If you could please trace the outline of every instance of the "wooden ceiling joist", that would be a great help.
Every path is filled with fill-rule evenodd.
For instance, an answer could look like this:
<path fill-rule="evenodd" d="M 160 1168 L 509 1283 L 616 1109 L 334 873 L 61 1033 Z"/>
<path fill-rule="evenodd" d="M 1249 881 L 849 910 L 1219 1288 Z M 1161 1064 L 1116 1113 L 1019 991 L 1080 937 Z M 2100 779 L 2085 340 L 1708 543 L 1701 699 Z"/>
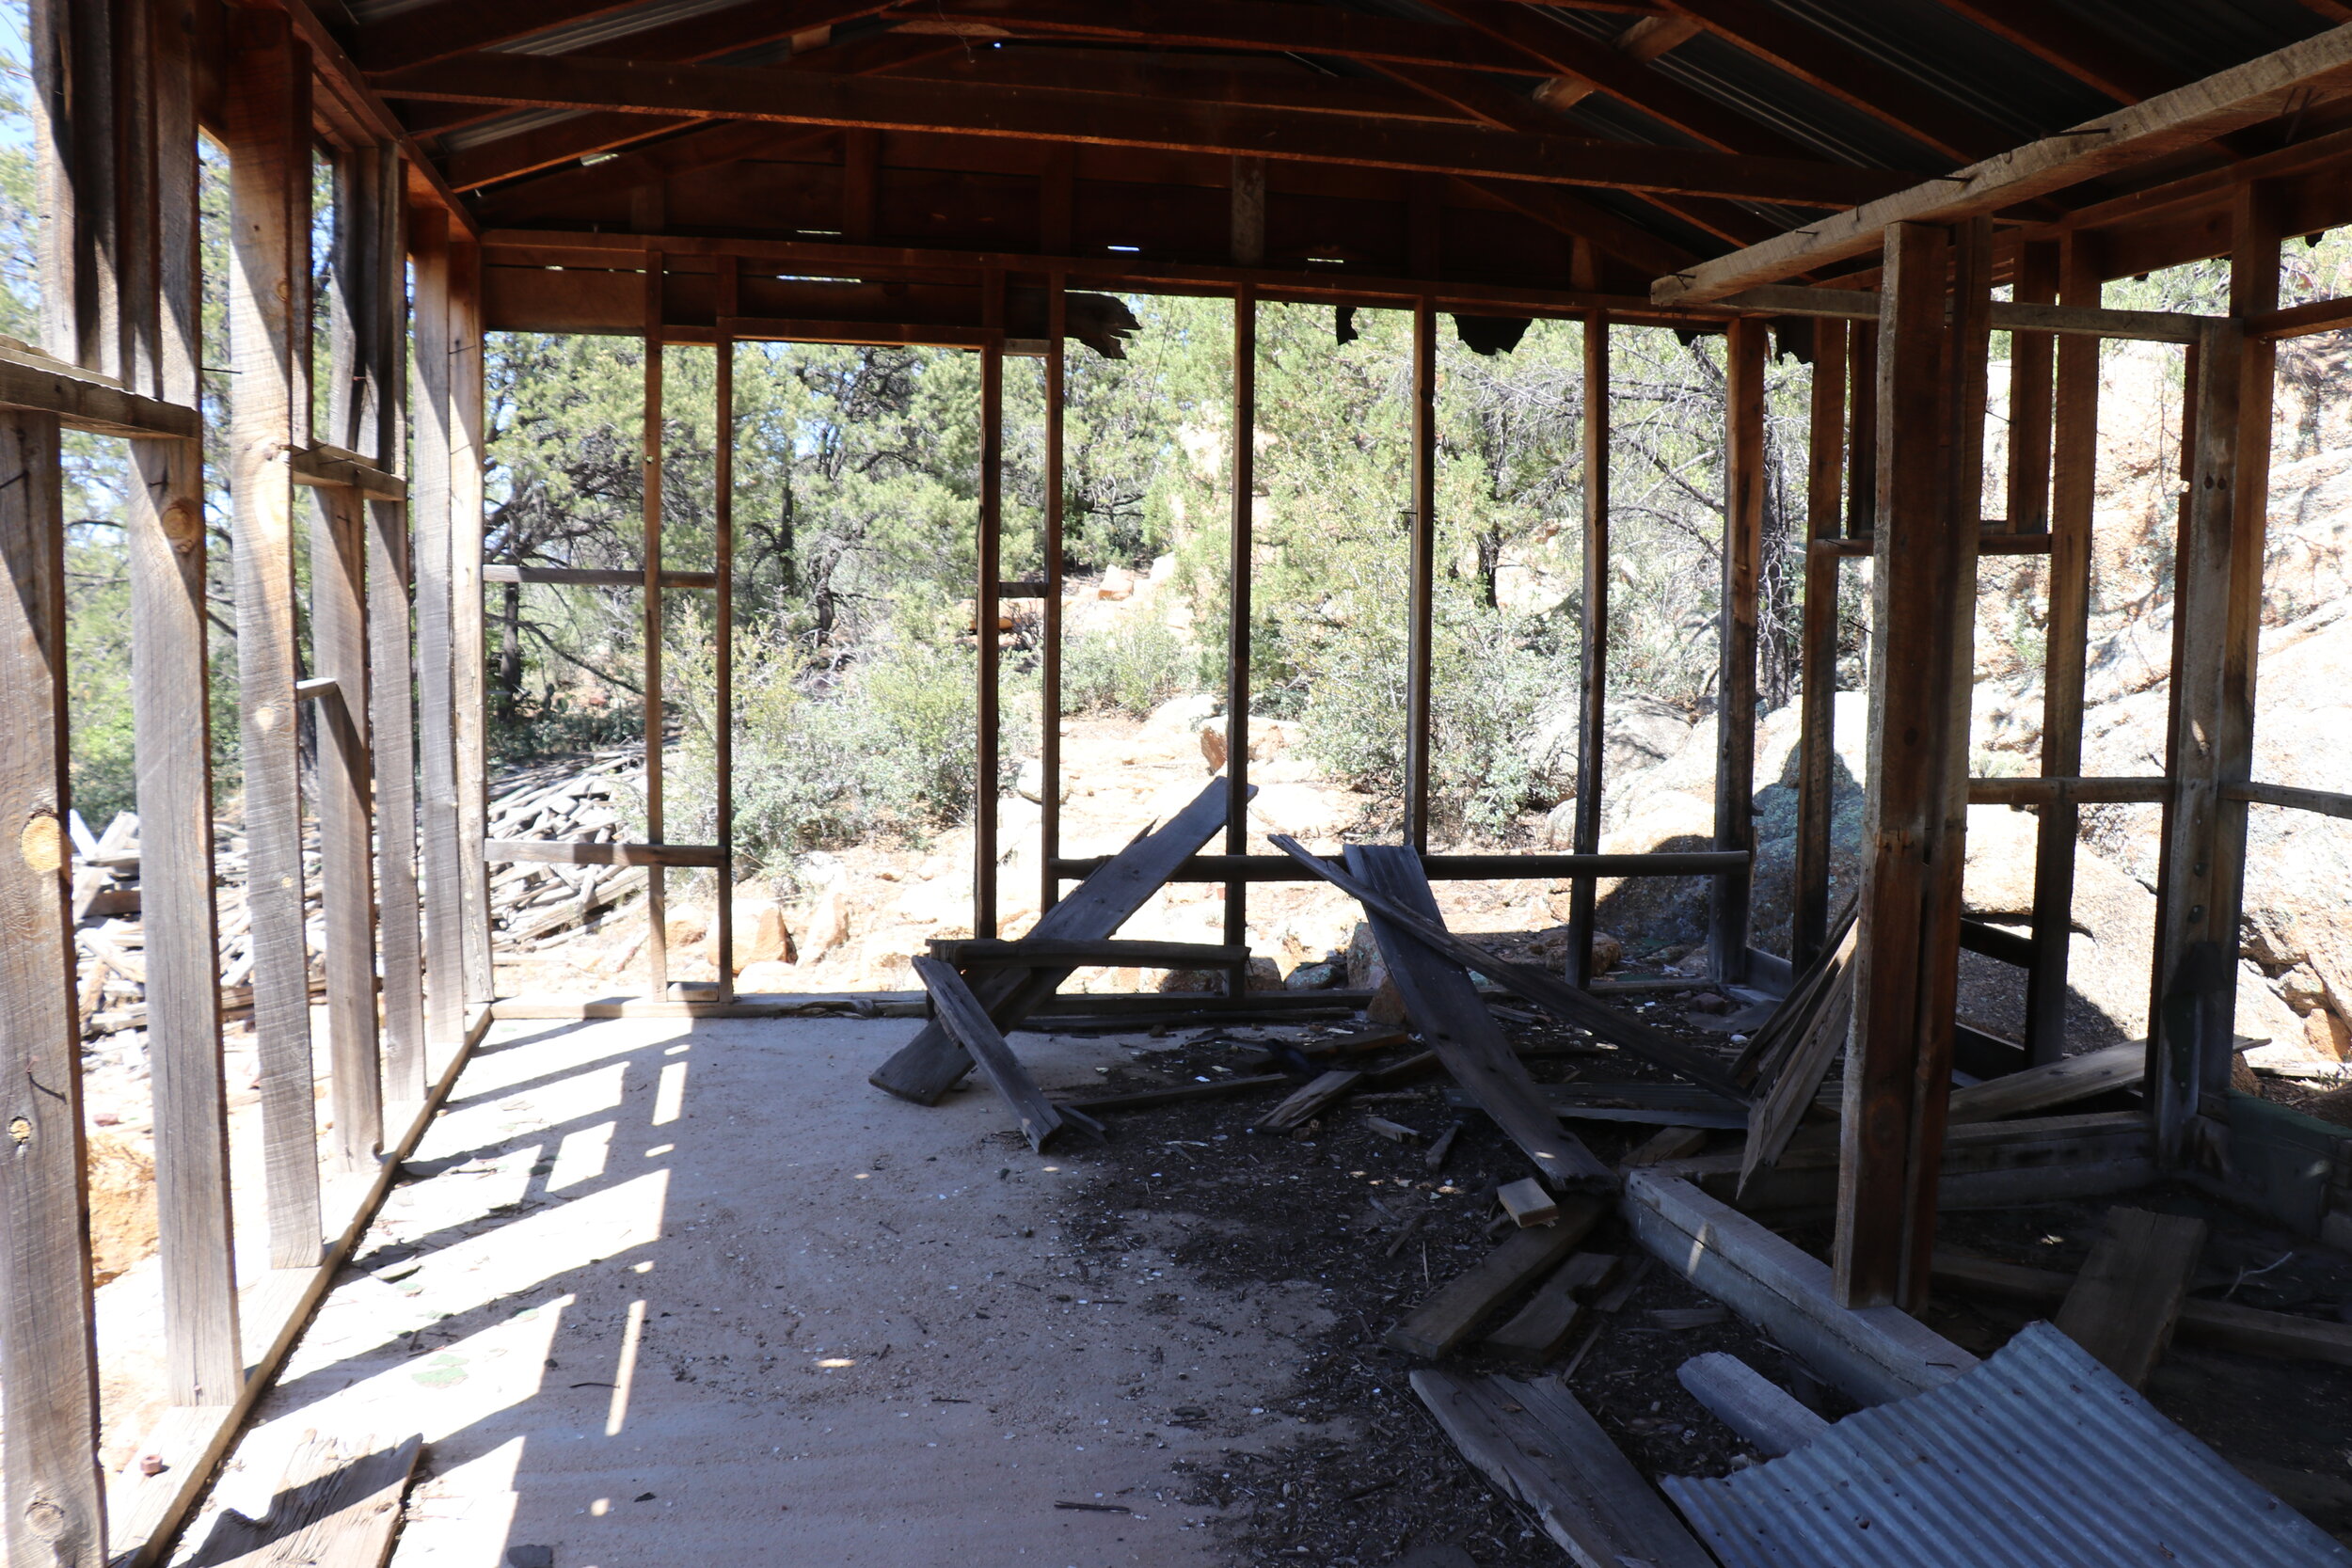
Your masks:
<path fill-rule="evenodd" d="M 1829 217 L 1759 245 L 1658 279 L 1652 297 L 1661 304 L 1711 302 L 1748 287 L 1782 280 L 1875 249 L 1887 225 L 1899 222 L 1952 223 L 1992 213 L 2250 126 L 2352 94 L 2352 25 L 2328 31 L 2204 79 L 1935 180 Z"/>
<path fill-rule="evenodd" d="M 1409 128 L 1293 111 L 1133 101 L 1109 95 L 812 76 L 779 94 L 772 75 L 743 69 L 503 55 L 470 55 L 388 77 L 382 87 L 390 96 L 501 103 L 513 106 L 908 130 L 1241 155 L 1820 206 L 1840 207 L 1878 198 L 1894 182 L 1883 172 L 1830 165 L 1430 125 Z"/>
<path fill-rule="evenodd" d="M 1979 26 L 2122 103 L 2135 103 L 2185 85 L 2185 78 L 2174 69 L 2039 0 L 1943 0 L 1944 5 Z"/>
<path fill-rule="evenodd" d="M 1392 63 L 1442 65 L 1531 76 L 1545 74 L 1544 68 L 1522 52 L 1470 29 L 1395 20 L 1322 6 L 1253 4 L 1246 0 L 946 0 L 925 5 L 894 23 L 902 31 L 945 32 L 967 39 L 1028 38 L 1099 39 L 1169 47 L 1234 49 Z"/>
<path fill-rule="evenodd" d="M 506 43 L 558 26 L 591 21 L 631 8 L 639 0 L 507 0 L 496 5 L 480 4 L 477 0 L 438 0 L 434 4 L 402 12 L 385 21 L 361 26 L 351 36 L 350 54 L 362 70 L 373 72 L 399 70 Z"/>

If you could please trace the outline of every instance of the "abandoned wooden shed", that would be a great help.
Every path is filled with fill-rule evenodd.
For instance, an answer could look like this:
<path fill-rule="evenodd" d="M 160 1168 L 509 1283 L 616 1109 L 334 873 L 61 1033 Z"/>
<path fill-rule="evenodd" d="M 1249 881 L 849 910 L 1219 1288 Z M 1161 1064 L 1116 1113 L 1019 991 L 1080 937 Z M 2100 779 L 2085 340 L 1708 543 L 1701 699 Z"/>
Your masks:
<path fill-rule="evenodd" d="M 2066 1058 L 2065 990 L 2077 814 L 2089 802 L 2159 803 L 2166 815 L 2153 997 L 2133 1154 L 2122 1164 L 2215 1179 L 2269 1166 L 2228 1085 L 2249 809 L 2352 816 L 2352 800 L 2252 777 L 2273 345 L 2352 325 L 2352 300 L 2281 307 L 2281 240 L 2352 223 L 2352 9 L 2332 0 L 32 0 L 42 342 L 0 351 L 0 1395 L 8 1561 L 156 1560 L 350 1254 L 503 1000 L 492 994 L 488 869 L 510 859 L 647 867 L 652 919 L 641 1017 L 760 1018 L 793 1001 L 671 981 L 661 889 L 668 868 L 730 870 L 727 738 L 720 736 L 717 839 L 669 843 L 663 832 L 661 725 L 648 722 L 646 843 L 546 847 L 490 836 L 482 719 L 485 580 L 577 580 L 558 569 L 485 566 L 483 335 L 548 330 L 718 349 L 721 430 L 738 342 L 965 348 L 980 357 L 983 404 L 977 626 L 1009 595 L 1040 599 L 1058 701 L 1061 369 L 1068 343 L 1116 336 L 1109 294 L 1182 293 L 1232 300 L 1234 423 L 1255 400 L 1255 310 L 1262 302 L 1409 310 L 1415 324 L 1406 847 L 1427 849 L 1431 543 L 1438 505 L 1433 405 L 1439 317 L 1582 323 L 1589 463 L 1605 465 L 1613 323 L 1726 337 L 1717 827 L 1711 847 L 1641 858 L 1597 853 L 1609 590 L 1606 489 L 1592 489 L 1584 532 L 1583 769 L 1573 852 L 1307 864 L 1246 841 L 1251 653 L 1247 613 L 1232 615 L 1224 783 L 1113 866 L 1062 855 L 1055 726 L 1044 726 L 1044 883 L 1029 947 L 963 945 L 928 971 L 937 1021 L 873 1074 L 882 1089 L 932 1102 L 975 1060 L 1022 1109 L 1033 1143 L 1065 1116 L 1028 1084 L 999 1032 L 1110 938 L 1163 880 L 1221 882 L 1226 946 L 1168 960 L 1224 964 L 1239 982 L 1252 885 L 1332 875 L 1365 894 L 1381 934 L 1439 954 L 1422 880 L 1575 877 L 1581 889 L 1565 980 L 1481 972 L 1606 1034 L 1588 992 L 1594 879 L 1703 876 L 1712 881 L 1708 978 L 1794 998 L 1851 964 L 1851 1035 L 1821 1032 L 1769 1119 L 1785 1143 L 1820 1080 L 1821 1050 L 1846 1052 L 1833 1275 L 1804 1310 L 1918 1309 L 1928 1298 L 1956 1050 L 1975 1080 Z M 141 869 L 174 1460 L 113 1517 L 98 1454 L 68 816 L 60 438 L 77 429 L 130 442 Z M 2183 345 L 2191 389 L 2185 421 L 2167 766 L 2160 777 L 2081 776 L 2098 343 L 2103 338 Z M 1775 335 L 1813 362 L 1799 904 L 1785 959 L 1758 950 L 1749 912 L 1763 372 Z M 251 1000 L 261 1061 L 269 1269 L 232 1267 L 204 611 L 207 467 L 226 491 L 234 542 Z M 1981 554 L 2050 558 L 2049 674 L 2040 778 L 1970 779 L 1970 634 Z M 1867 872 L 1848 945 L 1829 897 L 1830 692 L 1840 562 L 1872 562 Z M 1045 577 L 999 580 L 1003 361 L 1043 359 L 1047 390 Z M 2030 930 L 1964 923 L 1959 897 L 1966 804 L 2028 805 L 2041 844 Z M 645 455 L 644 569 L 649 619 L 666 593 L 713 595 L 720 705 L 731 676 L 729 442 L 719 444 L 719 549 L 708 571 L 665 565 L 657 439 Z M 2028 974 L 2021 1043 L 1955 1034 L 1957 957 L 1964 945 Z M 2102 285 L 2167 266 L 2227 258 L 2227 313 L 2105 309 Z M 1441 1021 L 1459 974 L 1407 996 L 1415 1022 L 1478 1104 L 1520 1092 Z M 199 137 L 225 161 L 231 233 L 225 278 L 198 266 Z M 2001 515 L 1987 516 L 1987 344 L 2014 334 Z M 1618 1180 L 1547 1126 L 1496 1113 L 1562 1190 Z M 993 791 L 976 800 L 972 939 L 1000 932 Z M 313 1050 L 304 816 L 319 829 L 325 1051 Z M 1248 441 L 1234 444 L 1230 591 L 1246 607 L 1252 567 Z M 997 650 L 978 638 L 980 778 L 995 778 Z M 1765 1083 L 1607 1033 L 1692 1078 L 1775 1100 Z M 310 490 L 310 604 L 294 605 L 296 491 Z M 313 799 L 303 799 L 294 714 L 310 704 L 320 738 Z M 2351 1227 L 2346 1163 L 2327 1174 L 2319 1225 Z M 332 234 L 312 221 L 314 163 L 331 167 Z M 205 342 L 208 283 L 226 286 L 226 342 Z M 657 634 L 642 672 L 658 714 L 665 674 Z M 660 430 L 662 372 L 649 354 L 645 409 Z"/>

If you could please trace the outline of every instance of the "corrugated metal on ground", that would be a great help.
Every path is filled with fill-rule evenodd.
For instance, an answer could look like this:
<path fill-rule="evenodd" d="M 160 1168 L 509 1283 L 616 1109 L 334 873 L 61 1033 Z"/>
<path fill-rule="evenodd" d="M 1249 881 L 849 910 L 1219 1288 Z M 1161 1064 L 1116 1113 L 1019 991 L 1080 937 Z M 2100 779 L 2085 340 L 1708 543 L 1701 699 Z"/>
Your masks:
<path fill-rule="evenodd" d="M 1991 1359 L 1943 1387 L 1847 1417 L 1807 1448 L 1722 1480 L 1666 1478 L 1662 1488 L 1727 1568 L 2107 1568 L 2127 1563 L 2193 1568 L 2344 1568 L 2352 1553 L 2232 1467 L 2047 1323 L 2033 1323 Z"/>

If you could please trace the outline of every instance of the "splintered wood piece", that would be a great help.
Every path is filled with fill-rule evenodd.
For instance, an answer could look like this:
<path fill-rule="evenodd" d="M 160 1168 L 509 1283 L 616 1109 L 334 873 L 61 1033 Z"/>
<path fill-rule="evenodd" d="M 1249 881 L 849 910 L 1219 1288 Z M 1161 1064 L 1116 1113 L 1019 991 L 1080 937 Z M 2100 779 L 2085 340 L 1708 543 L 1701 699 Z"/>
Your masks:
<path fill-rule="evenodd" d="M 1677 1373 L 1684 1387 L 1714 1415 L 1766 1457 L 1778 1457 L 1811 1442 L 1829 1430 L 1830 1423 L 1735 1355 L 1721 1352 L 1702 1354 L 1684 1362 Z"/>
<path fill-rule="evenodd" d="M 2058 1313 L 2056 1325 L 2134 1388 L 2140 1387 L 2169 1342 L 2203 1247 L 2207 1228 L 2200 1219 L 2119 1207 L 2109 1210 L 2106 1235 L 2096 1244 Z"/>
<path fill-rule="evenodd" d="M 420 1456 L 421 1437 L 413 1435 L 391 1447 L 379 1447 L 373 1438 L 347 1440 L 311 1435 L 291 1454 L 269 1510 L 259 1521 L 225 1510 L 188 1568 L 380 1568 L 389 1557 L 402 1516 L 402 1498 Z"/>
<path fill-rule="evenodd" d="M 1424 1156 L 1425 1166 L 1433 1172 L 1442 1167 L 1454 1145 L 1460 1133 L 1462 1125 L 1459 1121 L 1447 1126 L 1437 1137 Z"/>
<path fill-rule="evenodd" d="M 1661 1130 L 1625 1156 L 1620 1164 L 1629 1167 L 1648 1166 L 1666 1161 L 1685 1159 L 1702 1153 L 1708 1140 L 1708 1132 L 1704 1129 L 1682 1127 L 1667 1127 Z"/>
<path fill-rule="evenodd" d="M 1166 825 L 1138 838 L 1098 868 L 1035 924 L 1028 936 L 1036 940 L 1094 940 L 1107 938 L 1150 899 L 1185 860 L 1200 850 L 1226 821 L 1228 783 L 1218 776 Z M 868 1077 L 873 1086 L 921 1104 L 937 1104 L 975 1064 L 969 1053 L 934 1021 Z M 984 971 L 977 990 L 986 1012 L 1000 1029 L 1016 1023 L 1050 996 L 1072 971 L 1070 966 Z"/>
<path fill-rule="evenodd" d="M 1551 1186 L 1614 1191 L 1614 1174 L 1561 1124 L 1484 1005 L 1461 962 L 1433 950 L 1375 910 L 1366 906 L 1373 930 L 1410 1019 L 1452 1077 L 1535 1164 Z M 1344 855 L 1350 870 L 1369 886 L 1431 922 L 1439 914 L 1417 852 L 1408 847 L 1348 846 Z"/>
<path fill-rule="evenodd" d="M 1393 1142 L 1404 1143 L 1415 1143 L 1422 1140 L 1423 1134 L 1411 1127 L 1375 1116 L 1367 1116 L 1362 1124 L 1367 1131 Z"/>
<path fill-rule="evenodd" d="M 1991 1120 L 2031 1113 L 2068 1103 L 2140 1082 L 2145 1073 L 2147 1052 L 2143 1043 L 2129 1042 L 2032 1068 L 1953 1091 L 1947 1118 L 1952 1124 Z"/>
<path fill-rule="evenodd" d="M 1390 1348 L 1432 1360 L 1448 1353 L 1478 1328 L 1496 1309 L 1555 1267 L 1574 1251 L 1605 1212 L 1605 1204 L 1590 1197 L 1564 1200 L 1561 1218 L 1553 1225 L 1516 1232 L 1469 1270 L 1441 1288 L 1390 1330 L 1383 1340 Z"/>
<path fill-rule="evenodd" d="M 1694 1328 L 1712 1326 L 1728 1322 L 1731 1316 L 1728 1308 L 1716 1305 L 1692 1307 L 1654 1309 L 1644 1315 L 1649 1327 L 1671 1332 L 1680 1332 Z"/>
<path fill-rule="evenodd" d="M 1325 1072 L 1283 1101 L 1255 1124 L 1252 1130 L 1265 1134 L 1295 1131 L 1353 1091 L 1365 1075 L 1358 1070 L 1335 1069 Z"/>
<path fill-rule="evenodd" d="M 1368 1070 L 1364 1075 L 1364 1087 L 1378 1090 L 1419 1080 L 1440 1070 L 1442 1064 L 1436 1051 L 1422 1051 L 1384 1067 Z"/>
<path fill-rule="evenodd" d="M 1464 1377 L 1426 1368 L 1411 1373 L 1412 1386 L 1466 1459 L 1482 1470 L 1506 1496 L 1526 1505 L 1575 1562 L 1595 1565 L 1645 1564 L 1649 1568 L 1712 1568 L 1713 1560 L 1686 1530 L 1667 1505 L 1558 1380 L 1521 1381 L 1498 1377 Z"/>
<path fill-rule="evenodd" d="M 1540 1181 L 1532 1177 L 1502 1185 L 1497 1192 L 1497 1200 L 1515 1223 L 1521 1227 L 1549 1224 L 1556 1220 L 1560 1215 L 1559 1204 Z"/>
<path fill-rule="evenodd" d="M 1740 1173 L 1742 1190 L 1758 1170 L 1772 1167 L 1793 1137 L 1832 1064 L 1845 1048 L 1853 1013 L 1860 967 L 1855 961 L 1861 927 L 1858 922 L 1848 927 L 1839 944 L 1824 961 L 1824 977 L 1812 1010 L 1795 1024 L 1793 1039 L 1768 1090 L 1750 1107 L 1748 1134 Z"/>
<path fill-rule="evenodd" d="M 1554 1359 L 1565 1347 L 1578 1320 L 1581 1300 L 1603 1285 L 1620 1261 L 1608 1254 L 1580 1253 L 1572 1257 L 1540 1285 L 1527 1305 L 1484 1340 L 1486 1350 L 1498 1357 L 1529 1365 L 1540 1365 Z"/>
<path fill-rule="evenodd" d="M 1016 1112 L 1023 1132 L 1034 1150 L 1041 1152 L 1064 1124 L 1060 1112 L 1052 1104 L 1020 1063 L 964 979 L 953 967 L 928 957 L 915 957 L 911 963 L 933 1001 L 945 1030 L 970 1056 L 1002 1099 Z"/>

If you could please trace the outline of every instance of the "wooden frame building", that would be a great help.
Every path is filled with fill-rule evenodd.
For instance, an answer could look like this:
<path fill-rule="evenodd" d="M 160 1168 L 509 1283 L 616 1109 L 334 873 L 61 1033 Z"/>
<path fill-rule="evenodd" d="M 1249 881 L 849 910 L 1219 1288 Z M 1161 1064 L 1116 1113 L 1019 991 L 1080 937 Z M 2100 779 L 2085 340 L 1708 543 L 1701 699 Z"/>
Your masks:
<path fill-rule="evenodd" d="M 723 739 L 718 843 L 667 841 L 660 784 L 662 594 L 709 593 L 720 629 L 719 699 L 729 700 L 729 443 L 720 441 L 719 540 L 713 569 L 673 571 L 662 560 L 661 355 L 646 354 L 645 566 L 648 843 L 557 847 L 487 839 L 483 720 L 485 583 L 580 579 L 583 574 L 483 562 L 484 333 L 554 330 L 718 348 L 720 431 L 729 429 L 731 345 L 753 340 L 967 348 L 982 356 L 982 496 L 975 518 L 978 626 L 1015 594 L 1043 601 L 1049 711 L 1059 700 L 1062 380 L 1067 341 L 1097 330 L 1092 293 L 1152 291 L 1233 301 L 1235 422 L 1254 409 L 1256 305 L 1375 305 L 1414 314 L 1406 843 L 1427 849 L 1437 333 L 1441 313 L 1581 324 L 1588 472 L 1605 468 L 1615 323 L 1726 335 L 1727 489 L 1716 842 L 1679 855 L 1599 854 L 1608 571 L 1606 485 L 1590 486 L 1581 766 L 1572 853 L 1516 857 L 1427 855 L 1428 875 L 1572 878 L 1581 940 L 1600 877 L 1706 876 L 1711 976 L 1785 987 L 1790 964 L 1756 949 L 1749 925 L 1766 323 L 1815 322 L 1796 927 L 1798 968 L 1828 941 L 1830 706 L 1840 561 L 1875 562 L 1867 859 L 1840 1166 L 1836 1291 L 1846 1306 L 1917 1305 L 1926 1291 L 1963 944 L 2028 971 L 2029 1027 L 2015 1062 L 2063 1054 L 2076 813 L 2086 803 L 2158 803 L 2166 816 L 2145 1098 L 2160 1159 L 2178 1169 L 2213 1162 L 2224 1121 L 2249 808 L 2352 815 L 2352 800 L 2251 777 L 2273 344 L 2352 325 L 2352 300 L 2280 308 L 2281 238 L 2352 223 L 2352 9 L 2336 0 L 2150 0 L 2137 32 L 2108 26 L 2109 7 L 1929 0 L 1879 13 L 1775 0 L 33 0 L 35 120 L 43 169 L 42 343 L 0 349 L 0 543 L 15 590 L 0 610 L 0 1524 L 10 1562 L 153 1561 L 478 1038 L 492 997 L 486 866 L 502 859 L 644 865 L 650 869 L 649 1005 L 683 1012 L 743 1012 L 723 954 L 714 992 L 673 985 L 664 965 L 661 890 L 667 867 L 734 869 Z M 161 1479 L 117 1486 L 94 1459 L 97 1388 L 66 822 L 61 431 L 130 443 L 127 518 L 173 1462 Z M 2091 471 L 2100 338 L 2185 344 L 2192 357 L 2169 755 L 2161 777 L 2081 777 Z M 230 1259 L 207 705 L 207 467 L 232 515 L 252 979 L 268 1159 L 268 1277 L 238 1279 Z M 2051 561 L 2050 658 L 2042 777 L 1966 776 L 1975 567 L 1980 554 L 2045 553 Z M 1004 358 L 1041 356 L 1047 372 L 1045 578 L 998 578 Z M 1973 928 L 1961 915 L 1959 874 L 1969 802 L 2022 802 L 2041 813 L 2031 934 Z M 1195 855 L 1174 874 L 1227 887 L 1228 944 L 1244 941 L 1248 887 L 1311 875 L 1243 832 L 1251 665 L 1247 613 L 1234 613 L 1222 853 Z M 2156 268 L 2226 258 L 2227 314 L 2187 316 L 2105 309 L 2101 285 Z M 226 162 L 227 343 L 199 329 L 199 135 Z M 1979 498 L 1989 333 L 2015 333 L 2007 516 L 1987 520 Z M 314 1041 L 305 932 L 303 827 L 319 830 L 327 981 L 326 1040 Z M 1056 724 L 1044 725 L 1043 909 L 1092 863 L 1062 853 Z M 997 935 L 993 790 L 976 803 L 975 936 Z M 1247 606 L 1250 442 L 1234 442 L 1232 591 Z M 995 654 L 980 638 L 980 778 L 993 779 Z M 207 451 L 205 367 L 228 367 L 230 412 Z M 313 254 L 313 167 L 331 168 L 329 254 Z M 296 635 L 294 528 L 310 529 L 308 642 Z M 297 760 L 295 713 L 315 715 L 320 758 L 309 800 Z M 331 1067 L 333 1138 L 322 1164 L 313 1084 Z M 329 331 L 313 332 L 312 279 L 327 261 Z"/>

